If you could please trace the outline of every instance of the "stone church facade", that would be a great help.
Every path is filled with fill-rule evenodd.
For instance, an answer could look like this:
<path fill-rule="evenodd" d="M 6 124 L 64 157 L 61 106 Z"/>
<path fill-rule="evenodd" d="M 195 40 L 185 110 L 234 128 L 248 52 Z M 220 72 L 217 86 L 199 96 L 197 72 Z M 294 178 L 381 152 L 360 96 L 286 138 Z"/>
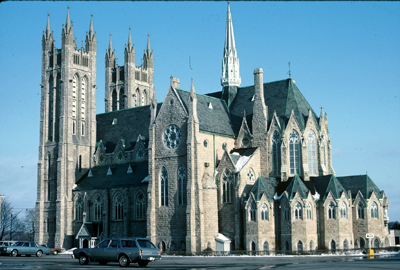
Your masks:
<path fill-rule="evenodd" d="M 221 91 L 202 95 L 196 94 L 193 81 L 189 91 L 181 90 L 179 79 L 172 77 L 169 90 L 164 100 L 158 104 L 154 84 L 154 59 L 148 39 L 141 66 L 135 66 L 135 51 L 129 30 L 123 66 L 119 66 L 116 60 L 111 38 L 106 54 L 105 113 L 96 115 L 96 80 L 97 42 L 91 17 L 84 48 L 78 48 L 68 10 L 66 23 L 63 27 L 61 48 L 56 48 L 49 17 L 42 39 L 42 83 L 37 198 L 36 206 L 37 220 L 36 241 L 54 247 L 91 246 L 104 237 L 148 237 L 163 250 L 183 250 L 189 254 L 205 250 L 308 251 L 319 249 L 345 249 L 388 246 L 388 199 L 368 175 L 337 177 L 333 167 L 327 115 L 322 111 L 316 114 L 291 78 L 264 84 L 263 69 L 254 69 L 254 85 L 240 88 L 239 60 L 235 44 L 231 12 L 228 4 L 224 54 L 222 61 Z M 229 245 L 218 245 L 221 241 Z"/>

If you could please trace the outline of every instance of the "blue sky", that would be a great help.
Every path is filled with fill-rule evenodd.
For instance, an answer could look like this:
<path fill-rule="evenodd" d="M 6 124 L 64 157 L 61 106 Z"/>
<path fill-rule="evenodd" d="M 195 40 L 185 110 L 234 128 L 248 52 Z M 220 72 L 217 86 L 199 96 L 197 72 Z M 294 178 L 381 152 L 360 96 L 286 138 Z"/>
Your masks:
<path fill-rule="evenodd" d="M 400 153 L 400 17 L 400 2 L 231 2 L 231 8 L 242 81 L 241 86 L 253 85 L 253 69 L 262 67 L 264 71 L 264 83 L 288 78 L 288 62 L 291 61 L 291 74 L 297 85 L 318 115 L 321 105 L 328 114 L 333 164 L 337 176 L 368 174 L 389 199 L 390 204 L 389 215 L 391 221 L 400 219 L 400 187 L 399 183 Z M 41 40 L 49 12 L 51 26 L 58 49 L 61 45 L 61 30 L 66 21 L 67 6 L 70 6 L 70 14 L 79 48 L 89 28 L 90 14 L 94 16 L 94 29 L 97 33 L 97 113 L 104 113 L 104 60 L 110 33 L 119 63 L 123 64 L 124 47 L 128 40 L 129 27 L 132 27 L 132 38 L 136 51 L 136 66 L 140 64 L 149 33 L 155 60 L 155 85 L 158 102 L 162 101 L 168 89 L 171 75 L 180 79 L 182 88 L 189 90 L 192 77 L 196 92 L 203 94 L 221 90 L 220 84 L 227 2 L 81 2 L 4 2 L 0 4 L 0 112 L 3 120 L 0 135 L 0 194 L 6 195 L 16 208 L 34 208 L 36 196 L 40 101 L 41 65 Z"/>

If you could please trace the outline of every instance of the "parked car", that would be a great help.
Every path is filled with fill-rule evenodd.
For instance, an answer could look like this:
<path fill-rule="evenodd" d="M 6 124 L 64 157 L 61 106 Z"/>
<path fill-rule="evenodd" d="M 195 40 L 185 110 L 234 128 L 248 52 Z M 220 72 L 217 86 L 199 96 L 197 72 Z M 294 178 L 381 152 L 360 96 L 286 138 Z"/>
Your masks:
<path fill-rule="evenodd" d="M 50 249 L 50 253 L 54 255 L 56 255 L 64 251 L 64 249 L 62 248 L 48 248 Z M 42 246 L 47 247 L 47 246 L 46 244 L 42 244 Z"/>
<path fill-rule="evenodd" d="M 22 255 L 30 256 L 33 255 L 37 255 L 35 256 L 40 257 L 44 254 L 48 255 L 50 254 L 50 250 L 48 247 L 42 246 L 35 242 L 23 241 L 18 241 L 13 244 L 14 245 L 8 246 L 0 247 L 0 251 L 1 255 L 10 255 L 14 257 Z"/>
<path fill-rule="evenodd" d="M 125 267 L 129 266 L 130 263 L 137 263 L 144 268 L 149 262 L 161 259 L 160 251 L 158 249 L 149 239 L 143 238 L 138 238 L 120 239 L 115 238 L 111 239 L 105 239 L 93 248 L 73 249 L 73 254 L 74 258 L 78 259 L 81 265 L 85 265 L 89 263 L 89 261 L 95 261 L 102 265 L 104 265 L 110 262 L 118 262 L 120 266 Z"/>
<path fill-rule="evenodd" d="M 10 246 L 14 244 L 16 242 L 14 241 L 0 241 L 0 247 L 3 246 Z"/>

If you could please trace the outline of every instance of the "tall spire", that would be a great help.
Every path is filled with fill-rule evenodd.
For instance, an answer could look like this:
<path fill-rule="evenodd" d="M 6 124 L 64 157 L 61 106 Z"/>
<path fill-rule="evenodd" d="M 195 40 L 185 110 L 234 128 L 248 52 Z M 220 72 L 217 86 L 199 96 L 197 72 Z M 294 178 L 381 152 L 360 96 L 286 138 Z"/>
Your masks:
<path fill-rule="evenodd" d="M 48 12 L 48 16 L 46 30 L 46 35 L 48 38 L 51 32 L 50 25 L 50 15 Z"/>
<path fill-rule="evenodd" d="M 232 56 L 233 57 L 237 57 L 234 34 L 233 27 L 232 19 L 229 1 L 228 4 L 227 18 L 226 27 L 225 40 L 224 53 L 224 57 Z"/>
<path fill-rule="evenodd" d="M 91 18 L 89 31 L 89 35 L 92 35 L 93 31 L 94 33 L 93 26 L 93 14 L 91 14 Z"/>
<path fill-rule="evenodd" d="M 241 81 L 239 69 L 239 59 L 237 56 L 237 52 L 235 42 L 233 27 L 232 19 L 229 1 L 228 3 L 227 17 L 226 24 L 225 41 L 223 58 L 222 65 L 222 71 L 221 84 L 223 88 L 222 94 L 222 98 L 226 103 L 229 107 L 235 98 L 237 93 L 237 89 L 240 85 Z"/>
<path fill-rule="evenodd" d="M 70 25 L 70 18 L 69 9 L 69 5 L 68 7 L 67 14 L 66 25 L 66 29 L 69 29 Z"/>

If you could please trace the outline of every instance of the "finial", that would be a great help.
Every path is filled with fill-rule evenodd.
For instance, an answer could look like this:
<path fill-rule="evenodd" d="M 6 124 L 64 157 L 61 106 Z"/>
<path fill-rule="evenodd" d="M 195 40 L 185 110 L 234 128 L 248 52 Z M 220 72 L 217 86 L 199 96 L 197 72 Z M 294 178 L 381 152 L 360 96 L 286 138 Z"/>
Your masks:
<path fill-rule="evenodd" d="M 289 78 L 291 78 L 291 71 L 290 66 L 290 62 L 288 62 L 289 69 L 288 74 L 289 74 Z"/>

